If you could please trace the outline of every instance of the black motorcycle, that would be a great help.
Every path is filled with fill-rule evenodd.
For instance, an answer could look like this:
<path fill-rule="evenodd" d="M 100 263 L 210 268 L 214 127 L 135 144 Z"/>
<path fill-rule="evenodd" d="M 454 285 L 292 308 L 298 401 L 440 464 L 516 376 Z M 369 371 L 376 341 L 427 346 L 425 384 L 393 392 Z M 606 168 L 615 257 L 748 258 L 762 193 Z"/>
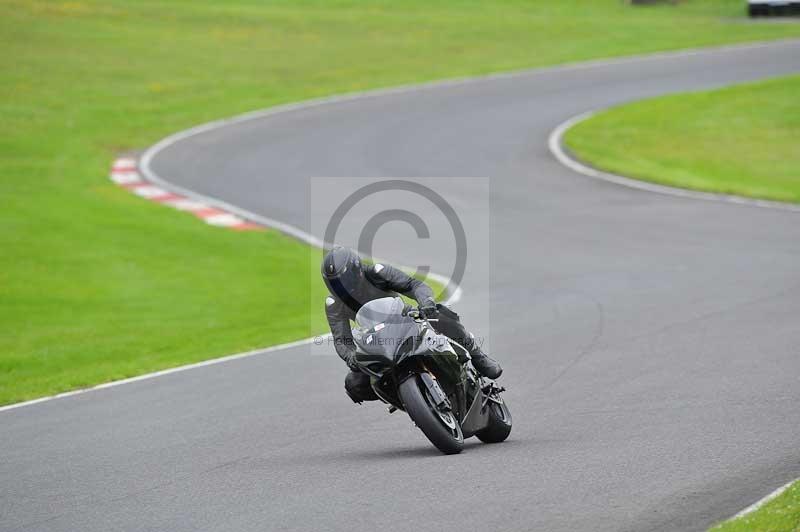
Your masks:
<path fill-rule="evenodd" d="M 406 411 L 414 423 L 439 450 L 446 454 L 456 454 L 462 450 L 464 438 L 475 436 L 483 442 L 492 443 L 504 441 L 510 433 L 512 425 L 511 415 L 500 394 L 505 390 L 492 381 L 480 376 L 471 365 L 469 352 L 458 343 L 435 331 L 435 320 L 427 320 L 418 310 L 406 305 L 400 297 L 388 297 L 367 302 L 357 313 L 353 334 L 357 348 L 356 360 L 361 370 L 370 376 L 372 387 L 379 398 L 389 405 L 389 413 L 399 409 Z"/>

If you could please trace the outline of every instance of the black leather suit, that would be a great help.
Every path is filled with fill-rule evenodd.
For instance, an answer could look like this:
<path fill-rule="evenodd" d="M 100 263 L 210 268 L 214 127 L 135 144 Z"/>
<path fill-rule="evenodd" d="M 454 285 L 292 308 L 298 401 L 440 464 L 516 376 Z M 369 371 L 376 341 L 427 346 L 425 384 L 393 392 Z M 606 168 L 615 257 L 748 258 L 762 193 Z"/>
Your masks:
<path fill-rule="evenodd" d="M 326 315 L 333 336 L 335 348 L 341 358 L 346 361 L 350 360 L 356 349 L 352 335 L 350 321 L 354 319 L 361 305 L 378 298 L 395 297 L 399 294 L 412 298 L 420 304 L 433 299 L 433 292 L 428 285 L 389 265 L 377 264 L 364 267 L 363 286 L 357 287 L 358 301 L 352 300 L 346 303 L 333 294 L 326 298 Z M 460 322 L 457 314 L 443 305 L 437 305 L 439 312 L 436 330 L 471 350 L 474 344 L 473 337 L 468 333 Z M 378 399 L 371 387 L 369 377 L 359 371 L 351 370 L 345 380 L 345 388 L 348 394 L 355 402 L 368 401 Z"/>

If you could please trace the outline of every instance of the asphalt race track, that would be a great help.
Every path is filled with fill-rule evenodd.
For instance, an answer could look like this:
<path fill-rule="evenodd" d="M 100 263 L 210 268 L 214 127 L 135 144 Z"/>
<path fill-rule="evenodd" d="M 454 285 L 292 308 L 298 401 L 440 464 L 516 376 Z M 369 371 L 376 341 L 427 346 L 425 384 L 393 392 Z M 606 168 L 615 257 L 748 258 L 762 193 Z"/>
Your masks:
<path fill-rule="evenodd" d="M 389 416 L 379 404 L 356 407 L 343 394 L 344 365 L 335 357 L 310 356 L 304 346 L 0 412 L 0 530 L 94 531 L 435 530 L 699 530 L 736 512 L 800 473 L 800 217 L 797 213 L 663 196 L 589 179 L 562 167 L 547 150 L 548 135 L 558 124 L 579 113 L 645 97 L 800 72 L 800 41 L 533 71 L 519 75 L 358 99 L 303 109 L 220 128 L 177 142 L 155 156 L 152 169 L 173 183 L 302 228 L 316 226 L 308 208 L 308 176 L 481 176 L 491 178 L 491 307 L 479 304 L 488 287 L 466 283 L 458 311 L 474 330 L 490 317 L 490 349 L 503 363 L 514 428 L 508 443 L 489 446 L 470 439 L 462 455 L 442 457 L 401 412 Z M 400 231 L 388 250 L 392 260 L 415 264 L 414 233 Z M 461 204 L 487 199 L 456 183 L 448 200 Z"/>

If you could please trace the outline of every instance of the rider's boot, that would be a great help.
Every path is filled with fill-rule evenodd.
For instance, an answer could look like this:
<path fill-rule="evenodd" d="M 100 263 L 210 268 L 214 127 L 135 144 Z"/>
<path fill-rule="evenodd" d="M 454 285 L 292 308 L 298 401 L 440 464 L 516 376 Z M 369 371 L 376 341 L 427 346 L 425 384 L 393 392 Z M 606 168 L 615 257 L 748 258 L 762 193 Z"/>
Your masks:
<path fill-rule="evenodd" d="M 496 379 L 502 375 L 502 369 L 500 364 L 483 351 L 475 340 L 473 335 L 470 334 L 470 340 L 466 343 L 471 345 L 465 345 L 470 352 L 472 360 L 472 364 L 479 373 L 484 376 L 491 379 Z"/>

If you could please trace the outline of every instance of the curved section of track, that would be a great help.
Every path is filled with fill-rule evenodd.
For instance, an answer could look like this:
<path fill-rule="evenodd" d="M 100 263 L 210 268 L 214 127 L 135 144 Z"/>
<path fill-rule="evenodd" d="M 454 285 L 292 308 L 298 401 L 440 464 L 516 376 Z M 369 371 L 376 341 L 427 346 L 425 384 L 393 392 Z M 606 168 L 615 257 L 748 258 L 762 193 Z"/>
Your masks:
<path fill-rule="evenodd" d="M 568 119 L 553 130 L 548 139 L 548 146 L 551 152 L 561 163 L 578 173 L 597 179 L 624 186 L 655 193 L 699 200 L 712 201 L 790 211 L 800 213 L 800 205 L 791 203 L 766 200 L 735 195 L 709 192 L 675 187 L 627 177 L 604 171 L 584 163 L 573 156 L 564 145 L 563 138 L 567 131 L 578 124 L 591 118 L 596 115 L 597 111 L 589 111 Z"/>
<path fill-rule="evenodd" d="M 489 176 L 492 180 L 492 236 L 496 259 L 492 278 L 491 349 L 502 361 L 516 428 L 504 445 L 468 444 L 463 455 L 442 458 L 400 415 L 388 416 L 374 405 L 355 409 L 340 389 L 345 368 L 334 357 L 311 357 L 303 346 L 6 412 L 0 439 L 3 486 L 0 528 L 34 530 L 255 530 L 274 529 L 381 530 L 663 530 L 698 529 L 736 512 L 777 485 L 800 475 L 797 445 L 800 435 L 800 327 L 800 220 L 795 213 L 662 196 L 577 176 L 548 153 L 547 137 L 559 123 L 584 111 L 664 93 L 706 88 L 800 71 L 800 42 L 779 43 L 572 66 L 357 98 L 267 115 L 204 130 L 169 145 L 152 157 L 151 169 L 170 183 L 304 230 L 318 225 L 307 210 L 307 176 Z M 469 295 L 488 288 L 466 285 L 458 310 L 475 329 L 485 316 Z M 392 260 L 417 261 L 410 242 L 398 241 Z M 455 186 L 452 200 L 470 204 L 470 191 Z"/>

